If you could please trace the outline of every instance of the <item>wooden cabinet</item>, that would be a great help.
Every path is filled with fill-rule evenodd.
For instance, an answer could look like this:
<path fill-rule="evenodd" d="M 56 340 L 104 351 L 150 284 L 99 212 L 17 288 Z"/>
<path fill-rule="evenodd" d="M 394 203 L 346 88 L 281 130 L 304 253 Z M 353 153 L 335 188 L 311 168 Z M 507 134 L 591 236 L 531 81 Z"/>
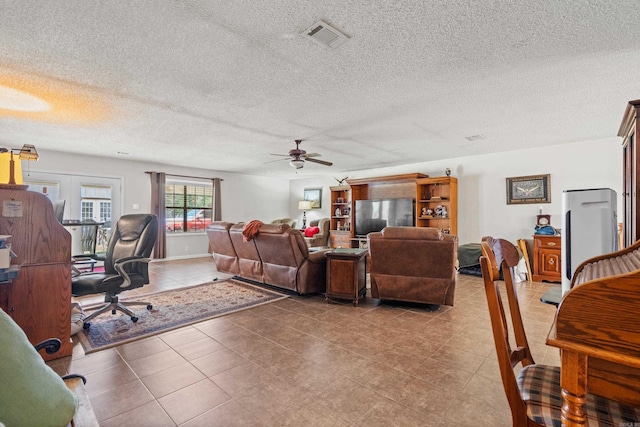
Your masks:
<path fill-rule="evenodd" d="M 637 146 L 636 136 L 639 134 L 640 126 L 640 100 L 629 101 L 617 135 L 623 138 L 623 191 L 622 195 L 623 201 L 623 221 L 624 227 L 623 232 L 625 248 L 640 239 L 640 215 L 638 212 L 638 188 L 640 188 L 640 151 Z"/>
<path fill-rule="evenodd" d="M 533 269 L 533 280 L 538 281 L 561 282 L 561 236 L 557 235 L 553 236 L 549 235 L 533 235 L 534 264 Z"/>
<path fill-rule="evenodd" d="M 342 230 L 330 230 L 330 248 L 351 248 L 351 232 Z"/>
<path fill-rule="evenodd" d="M 327 259 L 327 277 L 326 300 L 329 303 L 331 298 L 342 299 L 352 299 L 354 306 L 357 306 L 360 298 L 364 296 L 366 292 L 366 278 L 367 250 L 361 249 L 338 249 L 324 253 Z"/>
<path fill-rule="evenodd" d="M 416 201 L 416 227 L 435 227 L 446 233 L 457 235 L 457 178 L 446 176 L 445 177 L 423 178 L 417 180 L 416 184 L 417 188 Z"/>
<path fill-rule="evenodd" d="M 42 354 L 45 360 L 67 356 L 72 353 L 70 308 L 71 298 L 71 237 L 67 230 L 57 221 L 52 204 L 46 196 L 35 192 L 5 188 L 0 188 L 0 234 L 11 235 L 11 247 L 18 257 L 12 259 L 12 265 L 21 265 L 18 276 L 9 282 L 0 283 L 0 306 L 25 332 L 31 343 L 35 344 L 50 338 L 59 338 L 63 346 L 54 355 Z"/>

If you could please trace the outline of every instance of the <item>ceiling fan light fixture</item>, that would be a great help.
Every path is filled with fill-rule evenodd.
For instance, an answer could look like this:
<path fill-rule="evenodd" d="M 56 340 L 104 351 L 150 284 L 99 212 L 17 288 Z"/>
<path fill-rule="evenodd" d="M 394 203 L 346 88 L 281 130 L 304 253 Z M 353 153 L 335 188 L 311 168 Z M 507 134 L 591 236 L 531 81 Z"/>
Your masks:
<path fill-rule="evenodd" d="M 297 158 L 299 159 L 293 159 L 290 161 L 290 165 L 294 168 L 296 169 L 300 169 L 303 168 L 305 162 L 303 159 Z"/>

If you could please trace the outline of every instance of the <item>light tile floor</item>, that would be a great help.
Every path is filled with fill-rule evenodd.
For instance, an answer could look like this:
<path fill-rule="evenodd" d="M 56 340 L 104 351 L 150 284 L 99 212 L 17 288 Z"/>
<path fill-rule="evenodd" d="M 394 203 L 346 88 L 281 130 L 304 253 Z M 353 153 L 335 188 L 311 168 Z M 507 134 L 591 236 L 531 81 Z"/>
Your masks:
<path fill-rule="evenodd" d="M 422 306 L 383 303 L 368 297 L 357 308 L 347 302 L 327 304 L 323 296 L 298 296 L 217 318 L 86 356 L 79 342 L 75 344 L 73 356 L 49 362 L 58 373 L 80 373 L 86 376 L 88 394 L 101 426 L 427 426 L 511 426 L 510 413 L 501 383 L 481 277 L 459 275 L 455 305 L 431 312 Z M 556 308 L 539 302 L 539 298 L 552 284 L 526 282 L 519 285 L 519 297 L 530 344 L 537 363 L 559 364 L 558 350 L 544 345 Z M 153 284 L 132 292 L 145 293 L 202 283 L 216 277 L 229 277 L 216 272 L 214 262 L 209 257 L 188 260 L 153 262 L 150 267 Z"/>

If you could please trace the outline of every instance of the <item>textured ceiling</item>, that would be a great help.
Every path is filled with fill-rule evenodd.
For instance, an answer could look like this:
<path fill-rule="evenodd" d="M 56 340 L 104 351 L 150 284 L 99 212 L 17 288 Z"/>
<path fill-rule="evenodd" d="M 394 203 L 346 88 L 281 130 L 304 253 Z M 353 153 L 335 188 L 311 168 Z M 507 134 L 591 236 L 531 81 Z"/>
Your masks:
<path fill-rule="evenodd" d="M 640 98 L 640 10 L 636 0 L 586 1 L 483 1 L 463 0 L 397 1 L 334 0 L 324 1 L 262 0 L 222 2 L 207 0 L 188 1 L 0 0 L 0 85 L 21 88 L 38 95 L 54 105 L 48 113 L 17 113 L 0 109 L 0 146 L 18 147 L 27 142 L 43 149 L 117 157 L 156 162 L 236 172 L 289 177 L 367 169 L 493 152 L 615 137 L 627 100 Z M 326 49 L 299 34 L 321 18 L 351 38 L 335 50 Z M 270 155 L 294 149 L 293 139 L 303 139 L 302 148 L 334 163 L 332 168 L 308 163 L 297 175 L 287 162 Z M 484 140 L 468 141 L 472 135 L 484 135 Z"/>

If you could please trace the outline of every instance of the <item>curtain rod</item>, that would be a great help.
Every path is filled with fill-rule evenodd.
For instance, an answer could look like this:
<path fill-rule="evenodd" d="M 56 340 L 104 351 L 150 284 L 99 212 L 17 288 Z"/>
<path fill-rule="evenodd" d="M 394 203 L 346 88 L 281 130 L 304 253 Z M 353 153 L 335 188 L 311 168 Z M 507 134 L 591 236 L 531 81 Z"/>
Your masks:
<path fill-rule="evenodd" d="M 195 176 L 181 175 L 165 173 L 166 176 L 177 177 L 185 178 L 200 179 L 205 179 L 209 180 L 216 179 L 220 179 L 220 181 L 224 181 L 224 179 L 218 178 L 199 177 Z M 146 174 L 150 174 L 154 172 L 151 171 L 145 171 Z"/>

